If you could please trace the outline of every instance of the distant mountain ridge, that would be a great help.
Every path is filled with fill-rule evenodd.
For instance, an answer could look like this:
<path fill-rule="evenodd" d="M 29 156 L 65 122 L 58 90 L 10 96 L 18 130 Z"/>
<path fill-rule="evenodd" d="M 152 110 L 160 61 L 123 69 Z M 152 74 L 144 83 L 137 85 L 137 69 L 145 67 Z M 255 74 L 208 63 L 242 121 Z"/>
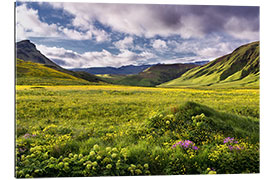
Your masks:
<path fill-rule="evenodd" d="M 137 65 L 139 66 L 132 65 L 122 66 L 118 68 L 114 67 L 99 67 L 81 68 L 73 68 L 69 70 L 76 71 L 84 71 L 93 74 L 101 74 L 120 75 L 134 75 L 138 74 L 142 72 L 148 68 L 152 66 L 158 65 L 159 64 L 155 64 L 151 65 L 150 64 L 146 65 Z M 187 63 L 178 63 L 181 64 L 190 64 L 199 65 L 203 65 L 209 62 L 208 60 L 203 60 L 205 61 L 198 61 Z M 167 64 L 163 64 L 161 65 L 165 65 Z M 166 65 L 170 65 L 172 64 L 168 64 Z"/>
<path fill-rule="evenodd" d="M 209 60 L 204 60 L 202 61 L 197 61 L 189 63 L 186 64 L 189 64 L 202 65 L 206 64 L 210 62 Z"/>
<path fill-rule="evenodd" d="M 239 47 L 229 54 L 225 55 L 210 62 L 204 65 L 190 70 L 185 73 L 178 78 L 160 85 L 161 87 L 180 86 L 193 87 L 200 86 L 223 87 L 259 87 L 260 68 L 259 41 L 251 43 Z"/>
<path fill-rule="evenodd" d="M 114 84 L 126 85 L 137 86 L 148 86 L 152 87 L 157 85 L 171 80 L 178 77 L 190 69 L 199 66 L 195 64 L 158 64 L 152 66 L 136 75 L 130 75 L 119 77 L 119 76 L 115 78 L 117 80 L 113 80 L 113 76 L 107 79 L 108 80 L 112 82 Z"/>
<path fill-rule="evenodd" d="M 82 68 L 74 68 L 69 70 L 76 71 L 84 71 L 93 74 L 113 74 L 122 75 L 137 74 L 141 72 L 150 67 L 152 66 L 150 65 L 141 65 L 139 66 L 130 65 L 126 66 L 122 66 L 118 68 L 112 67 L 100 67 Z"/>

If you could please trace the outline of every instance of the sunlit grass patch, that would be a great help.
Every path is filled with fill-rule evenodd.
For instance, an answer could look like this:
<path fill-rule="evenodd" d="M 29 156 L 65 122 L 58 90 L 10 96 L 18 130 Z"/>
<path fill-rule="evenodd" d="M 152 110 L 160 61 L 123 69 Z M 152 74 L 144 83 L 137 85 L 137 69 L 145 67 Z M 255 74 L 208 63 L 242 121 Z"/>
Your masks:
<path fill-rule="evenodd" d="M 192 174 L 227 173 L 258 172 L 258 154 L 259 90 L 253 89 L 240 89 L 236 90 L 214 89 L 154 88 L 107 85 L 75 86 L 38 86 L 16 86 L 16 121 L 17 177 L 68 176 L 134 175 L 165 174 Z M 233 144 L 230 151 L 229 145 L 224 146 L 223 142 L 226 137 L 233 137 L 239 141 L 239 146 L 246 146 L 241 151 L 233 150 L 238 148 Z M 190 140 L 198 149 L 191 149 L 171 148 L 174 144 L 180 141 L 184 142 Z M 248 161 L 245 166 L 237 164 L 234 158 L 240 158 L 242 162 Z M 224 169 L 223 164 L 232 165 Z M 229 161 L 225 159 L 230 156 Z"/>

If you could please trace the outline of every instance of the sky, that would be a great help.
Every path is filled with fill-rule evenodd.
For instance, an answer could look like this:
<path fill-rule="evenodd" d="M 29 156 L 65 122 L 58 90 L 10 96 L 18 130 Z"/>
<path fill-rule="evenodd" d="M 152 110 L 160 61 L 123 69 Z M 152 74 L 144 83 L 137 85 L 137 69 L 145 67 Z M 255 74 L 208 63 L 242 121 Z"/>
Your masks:
<path fill-rule="evenodd" d="M 129 65 L 184 63 L 206 60 L 212 60 L 231 52 L 236 48 L 247 43 L 259 40 L 259 7 L 253 6 L 227 6 L 183 5 L 133 4 L 108 4 L 86 3 L 28 2 L 16 1 L 16 42 L 27 39 L 34 43 L 39 51 L 56 63 L 64 68 L 113 67 L 119 67 Z"/>

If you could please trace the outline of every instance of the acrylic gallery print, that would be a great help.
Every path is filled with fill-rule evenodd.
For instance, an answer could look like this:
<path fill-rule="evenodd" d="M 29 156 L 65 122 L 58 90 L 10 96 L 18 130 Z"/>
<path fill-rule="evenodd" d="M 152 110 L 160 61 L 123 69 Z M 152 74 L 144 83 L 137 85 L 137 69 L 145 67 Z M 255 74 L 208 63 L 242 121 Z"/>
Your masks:
<path fill-rule="evenodd" d="M 259 79 L 260 75 L 259 34 L 259 6 L 180 5 L 87 3 L 27 2 L 15 2 L 16 58 L 16 131 L 15 177 L 20 178 L 43 177 L 135 176 L 168 175 L 259 173 Z"/>

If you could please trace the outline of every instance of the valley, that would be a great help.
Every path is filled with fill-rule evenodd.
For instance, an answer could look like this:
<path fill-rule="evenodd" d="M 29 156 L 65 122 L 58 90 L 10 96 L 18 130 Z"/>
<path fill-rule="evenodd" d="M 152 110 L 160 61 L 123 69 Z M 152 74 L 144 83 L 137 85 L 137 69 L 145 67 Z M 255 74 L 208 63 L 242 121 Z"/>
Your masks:
<path fill-rule="evenodd" d="M 86 72 L 67 70 L 49 61 L 37 62 L 31 59 L 23 60 L 24 56 L 17 56 L 16 63 L 16 177 L 63 177 L 106 176 L 161 175 L 200 174 L 218 174 L 259 173 L 259 119 L 260 115 L 259 104 L 259 44 L 255 42 L 239 48 L 232 53 L 202 65 L 194 64 L 158 64 L 147 68 L 137 74 L 91 74 Z M 31 58 L 43 57 L 35 48 L 30 51 L 38 55 Z"/>

